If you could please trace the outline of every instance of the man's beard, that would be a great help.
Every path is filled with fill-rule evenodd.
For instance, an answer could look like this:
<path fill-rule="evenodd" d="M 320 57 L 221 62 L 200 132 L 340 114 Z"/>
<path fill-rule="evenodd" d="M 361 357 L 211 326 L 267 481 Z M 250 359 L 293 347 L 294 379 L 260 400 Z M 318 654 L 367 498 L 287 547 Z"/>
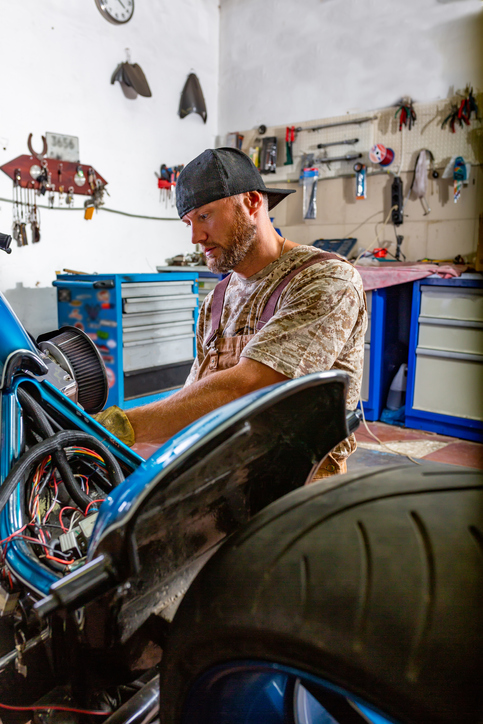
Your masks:
<path fill-rule="evenodd" d="M 235 219 L 226 246 L 214 245 L 219 250 L 217 258 L 210 258 L 205 256 L 206 263 L 211 272 L 220 273 L 225 273 L 230 271 L 248 257 L 254 250 L 256 246 L 256 225 L 251 223 L 244 215 L 241 208 L 238 205 L 235 209 Z"/>

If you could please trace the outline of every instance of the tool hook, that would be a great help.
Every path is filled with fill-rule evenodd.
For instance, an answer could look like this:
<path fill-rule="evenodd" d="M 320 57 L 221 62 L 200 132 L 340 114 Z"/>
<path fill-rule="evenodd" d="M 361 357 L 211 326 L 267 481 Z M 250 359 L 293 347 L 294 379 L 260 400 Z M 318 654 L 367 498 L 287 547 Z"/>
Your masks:
<path fill-rule="evenodd" d="M 32 138 L 33 134 L 31 132 L 28 137 L 27 145 L 31 155 L 37 157 L 35 158 L 42 159 L 46 155 L 48 150 L 47 141 L 45 136 L 41 136 L 43 144 L 42 152 L 40 153 L 35 152 L 32 146 Z"/>

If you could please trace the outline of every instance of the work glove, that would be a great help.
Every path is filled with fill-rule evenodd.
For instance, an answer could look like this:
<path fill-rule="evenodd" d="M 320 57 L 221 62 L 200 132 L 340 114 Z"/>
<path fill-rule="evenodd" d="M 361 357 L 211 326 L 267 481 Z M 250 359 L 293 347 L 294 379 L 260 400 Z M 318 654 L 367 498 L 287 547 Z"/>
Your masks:
<path fill-rule="evenodd" d="M 128 418 L 122 409 L 115 405 L 107 408 L 99 413 L 93 415 L 94 419 L 98 422 L 119 439 L 128 446 L 132 446 L 135 442 L 135 436 L 133 428 Z"/>

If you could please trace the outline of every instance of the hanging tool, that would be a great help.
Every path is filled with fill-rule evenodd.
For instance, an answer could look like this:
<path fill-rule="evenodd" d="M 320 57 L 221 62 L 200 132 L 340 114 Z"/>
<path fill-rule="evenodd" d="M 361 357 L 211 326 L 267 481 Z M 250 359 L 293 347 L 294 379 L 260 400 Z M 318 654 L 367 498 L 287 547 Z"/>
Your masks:
<path fill-rule="evenodd" d="M 352 145 L 358 142 L 360 140 L 357 138 L 353 139 L 351 139 L 332 142 L 326 143 L 321 143 L 317 144 L 317 148 L 320 149 L 326 148 L 331 146 L 344 145 Z"/>
<path fill-rule="evenodd" d="M 413 105 L 413 102 L 411 98 L 403 98 L 395 114 L 395 119 L 399 114 L 399 131 L 401 131 L 403 126 L 407 126 L 410 131 L 417 118 Z"/>
<path fill-rule="evenodd" d="M 413 180 L 410 189 L 421 202 L 425 216 L 429 214 L 431 210 L 426 199 L 427 186 L 429 165 L 428 160 L 428 155 L 430 152 L 425 149 L 423 149 L 418 156 L 414 172 Z"/>
<path fill-rule="evenodd" d="M 395 176 L 391 186 L 391 204 L 392 210 L 391 215 L 393 226 L 400 226 L 403 222 L 403 182 L 399 176 Z"/>
<path fill-rule="evenodd" d="M 296 132 L 305 131 L 316 131 L 321 130 L 327 128 L 337 127 L 347 125 L 355 125 L 365 123 L 376 119 L 376 116 L 369 117 L 365 117 L 358 119 L 336 122 L 328 124 L 325 124 L 313 127 L 296 127 L 295 130 Z"/>
<path fill-rule="evenodd" d="M 295 138 L 295 126 L 286 127 L 286 133 L 285 137 L 286 145 L 286 160 L 284 165 L 293 165 L 293 145 Z"/>
<path fill-rule="evenodd" d="M 450 113 L 446 116 L 441 125 L 442 130 L 448 122 L 451 132 L 455 133 L 456 121 L 462 128 L 464 124 L 469 126 L 471 123 L 471 117 L 473 113 L 478 120 L 479 109 L 471 86 L 467 86 L 466 91 L 466 95 L 459 104 L 452 103 L 451 106 Z"/>
<path fill-rule="evenodd" d="M 315 163 L 325 163 L 329 164 L 333 162 L 340 161 L 351 161 L 356 160 L 362 157 L 362 152 L 357 154 L 348 154 L 344 156 L 321 158 L 315 159 Z"/>
<path fill-rule="evenodd" d="M 277 151 L 277 136 L 270 136 L 262 139 L 262 151 L 261 158 L 260 173 L 276 173 Z"/>
<path fill-rule="evenodd" d="M 366 180 L 366 176 L 367 172 L 365 164 L 360 163 L 356 163 L 353 168 L 356 173 L 356 199 L 361 200 L 366 199 L 367 195 Z"/>
<path fill-rule="evenodd" d="M 455 159 L 453 173 L 454 199 L 454 203 L 457 203 L 461 195 L 461 191 L 464 183 L 467 179 L 467 171 L 465 162 L 463 157 L 459 156 Z"/>

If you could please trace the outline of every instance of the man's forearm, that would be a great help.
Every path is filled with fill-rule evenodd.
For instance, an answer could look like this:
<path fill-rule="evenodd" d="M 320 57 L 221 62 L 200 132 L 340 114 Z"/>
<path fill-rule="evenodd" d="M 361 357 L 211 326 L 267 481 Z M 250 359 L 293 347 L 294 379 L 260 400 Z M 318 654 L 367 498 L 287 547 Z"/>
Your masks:
<path fill-rule="evenodd" d="M 137 444 L 147 442 L 160 444 L 191 423 L 211 411 L 252 391 L 287 379 L 285 376 L 260 363 L 248 359 L 242 358 L 236 366 L 216 373 L 195 382 L 172 396 L 146 406 L 125 411 L 134 430 Z"/>

